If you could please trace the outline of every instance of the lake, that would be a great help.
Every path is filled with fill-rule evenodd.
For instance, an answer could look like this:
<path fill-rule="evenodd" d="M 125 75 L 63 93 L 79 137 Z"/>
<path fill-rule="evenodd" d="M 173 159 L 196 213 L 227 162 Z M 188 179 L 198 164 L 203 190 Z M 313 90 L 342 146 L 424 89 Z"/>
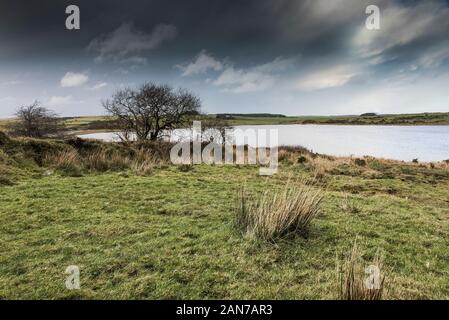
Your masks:
<path fill-rule="evenodd" d="M 278 130 L 278 145 L 295 146 L 301 146 L 318 153 L 339 156 L 362 156 L 366 155 L 376 157 L 408 161 L 416 158 L 424 162 L 449 160 L 449 126 L 409 126 L 333 125 L 259 125 L 257 126 L 238 126 L 234 128 L 244 129 L 274 129 Z M 109 132 L 80 135 L 81 138 L 98 139 L 108 141 L 118 141 L 117 133 Z M 186 130 L 175 130 L 171 140 L 178 140 L 180 136 L 185 136 Z M 259 141 L 258 146 L 262 147 L 266 145 L 265 141 Z"/>

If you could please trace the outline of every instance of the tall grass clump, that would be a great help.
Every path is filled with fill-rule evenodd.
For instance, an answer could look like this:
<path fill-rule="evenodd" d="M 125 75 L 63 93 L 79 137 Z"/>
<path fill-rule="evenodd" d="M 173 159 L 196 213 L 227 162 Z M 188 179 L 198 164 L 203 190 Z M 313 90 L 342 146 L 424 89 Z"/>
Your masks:
<path fill-rule="evenodd" d="M 307 235 L 312 220 L 319 214 L 322 197 L 322 192 L 311 187 L 305 184 L 294 185 L 289 182 L 279 191 L 267 191 L 256 197 L 249 197 L 242 188 L 239 198 L 236 213 L 236 226 L 246 235 L 265 241 L 273 242 L 293 234 Z"/>
<path fill-rule="evenodd" d="M 354 244 L 349 255 L 341 267 L 338 267 L 339 299 L 344 300 L 381 300 L 384 293 L 385 276 L 381 273 L 377 274 L 373 272 L 373 268 L 382 269 L 382 262 L 377 254 L 369 265 L 370 270 L 366 271 L 365 267 L 369 267 L 367 263 L 366 266 L 356 242 Z M 370 278 L 370 272 L 375 278 Z M 374 279 L 375 282 L 367 283 Z"/>
<path fill-rule="evenodd" d="M 67 150 L 61 152 L 46 154 L 44 158 L 43 162 L 58 170 L 67 175 L 72 176 L 80 176 L 82 169 L 80 156 L 76 150 Z"/>
<path fill-rule="evenodd" d="M 111 171 L 127 169 L 131 166 L 131 160 L 129 157 L 122 154 L 117 151 L 111 152 L 104 150 L 98 150 L 87 154 L 84 156 L 83 161 L 84 165 L 88 170 L 95 171 L 103 172 L 111 170 Z"/>
<path fill-rule="evenodd" d="M 131 170 L 136 174 L 142 176 L 147 176 L 151 175 L 154 171 L 154 166 L 155 166 L 154 162 L 150 161 L 145 161 L 141 162 L 137 161 L 134 161 L 131 166 Z"/>

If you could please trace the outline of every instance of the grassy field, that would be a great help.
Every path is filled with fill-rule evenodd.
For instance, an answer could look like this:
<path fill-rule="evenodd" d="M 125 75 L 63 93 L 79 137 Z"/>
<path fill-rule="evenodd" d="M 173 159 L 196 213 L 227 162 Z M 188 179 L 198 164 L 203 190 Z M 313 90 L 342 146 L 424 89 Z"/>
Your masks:
<path fill-rule="evenodd" d="M 449 113 L 421 113 L 419 114 L 402 114 L 390 115 L 362 116 L 353 115 L 345 116 L 288 116 L 284 117 L 274 116 L 247 116 L 235 116 L 231 119 L 225 120 L 230 126 L 241 125 L 270 125 L 293 124 L 314 124 L 355 125 L 449 125 Z M 112 117 L 106 116 L 82 116 L 78 117 L 65 117 L 63 120 L 67 128 L 71 133 L 82 134 L 119 130 L 119 127 Z M 8 127 L 15 119 L 0 119 L 0 130 L 7 131 Z M 207 119 L 207 116 L 201 116 L 197 120 Z M 208 117 L 214 117 L 213 114 Z"/>
<path fill-rule="evenodd" d="M 292 124 L 326 124 L 349 125 L 449 125 L 449 113 L 422 113 L 420 114 L 401 114 L 393 115 L 361 116 L 352 115 L 348 116 L 307 116 L 267 117 L 236 116 L 228 120 L 229 125 L 269 125 Z M 82 117 L 78 118 L 67 118 L 66 123 L 68 127 L 77 130 L 91 130 L 90 125 L 93 121 L 101 128 L 101 122 L 107 120 L 111 119 L 107 117 Z M 105 127 L 105 129 L 110 129 L 110 127 Z"/>
<path fill-rule="evenodd" d="M 278 174 L 270 177 L 259 176 L 257 166 L 219 166 L 201 165 L 182 167 L 166 164 L 155 164 L 143 173 L 132 168 L 104 168 L 103 172 L 84 169 L 67 173 L 66 166 L 56 167 L 45 161 L 39 166 L 36 154 L 50 148 L 68 148 L 63 142 L 59 143 L 25 140 L 0 144 L 0 298 L 126 299 L 335 299 L 338 295 L 337 267 L 349 253 L 355 239 L 363 250 L 366 263 L 378 252 L 385 258 L 383 271 L 386 276 L 386 299 L 449 299 L 449 169 L 447 164 L 411 164 L 374 159 L 329 158 L 287 150 L 280 150 L 281 167 Z M 295 236 L 273 243 L 260 242 L 242 235 L 234 227 L 237 194 L 241 187 L 256 195 L 266 190 L 278 190 L 289 179 L 303 181 L 308 178 L 312 179 L 312 187 L 322 192 L 323 198 L 319 216 L 313 221 L 308 237 Z M 65 289 L 65 268 L 70 265 L 79 265 L 81 273 L 81 290 Z M 71 143 L 78 148 L 81 143 Z"/>
<path fill-rule="evenodd" d="M 449 125 L 449 113 L 423 113 L 419 114 L 404 114 L 390 115 L 362 116 L 351 115 L 349 116 L 302 116 L 280 117 L 247 117 L 241 116 L 228 121 L 233 125 L 259 125 L 282 124 L 329 124 L 352 125 Z"/>

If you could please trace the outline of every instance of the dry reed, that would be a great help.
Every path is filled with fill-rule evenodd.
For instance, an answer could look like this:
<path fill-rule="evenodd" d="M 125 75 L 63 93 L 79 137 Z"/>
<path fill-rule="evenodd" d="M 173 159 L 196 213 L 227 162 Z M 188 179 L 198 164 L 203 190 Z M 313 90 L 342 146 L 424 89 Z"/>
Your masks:
<path fill-rule="evenodd" d="M 385 277 L 379 273 L 382 268 L 382 262 L 377 253 L 367 270 L 364 267 L 364 261 L 356 242 L 355 241 L 349 256 L 344 263 L 341 269 L 338 268 L 339 295 L 339 299 L 344 300 L 381 300 L 384 292 Z"/>
<path fill-rule="evenodd" d="M 322 197 L 322 192 L 305 184 L 293 185 L 289 182 L 279 191 L 267 191 L 255 198 L 248 197 L 243 189 L 241 192 L 237 209 L 236 220 L 237 226 L 248 236 L 267 241 L 275 241 L 283 238 L 291 234 L 298 234 L 306 235 L 309 229 L 312 220 L 319 214 Z"/>

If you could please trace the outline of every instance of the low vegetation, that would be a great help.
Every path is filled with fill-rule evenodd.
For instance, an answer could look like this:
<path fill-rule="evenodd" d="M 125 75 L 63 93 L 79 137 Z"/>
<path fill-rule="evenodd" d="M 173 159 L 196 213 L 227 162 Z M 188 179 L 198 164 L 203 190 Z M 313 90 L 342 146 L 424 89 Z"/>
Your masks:
<path fill-rule="evenodd" d="M 363 259 L 362 254 L 356 242 L 355 241 L 353 247 L 344 263 L 339 271 L 338 277 L 340 284 L 339 298 L 343 300 L 381 300 L 385 289 L 385 276 L 381 259 L 377 254 L 371 263 L 366 263 Z"/>
<path fill-rule="evenodd" d="M 449 163 L 409 163 L 370 158 L 337 158 L 314 154 L 300 148 L 281 148 L 278 155 L 282 156 L 278 173 L 272 177 L 259 176 L 257 166 L 184 165 L 175 167 L 167 160 L 171 145 L 159 142 L 107 143 L 77 139 L 55 140 L 51 139 L 11 138 L 0 132 L 0 298 L 129 299 L 326 299 L 449 299 L 449 251 Z M 383 258 L 381 270 L 388 269 L 381 291 L 366 291 L 361 282 L 366 267 L 376 262 L 376 255 L 380 250 Z M 64 285 L 68 265 L 79 265 L 81 274 L 81 290 L 67 290 Z M 245 185 L 245 214 L 240 215 L 237 225 L 242 232 L 236 232 L 235 194 Z M 355 238 L 363 247 L 363 254 L 355 255 L 353 243 Z"/>
<path fill-rule="evenodd" d="M 293 234 L 307 235 L 312 221 L 319 213 L 322 196 L 322 191 L 319 189 L 314 189 L 303 182 L 296 183 L 288 182 L 281 191 L 267 190 L 254 198 L 248 198 L 244 190 L 241 191 L 238 203 L 236 215 L 236 226 L 246 235 L 253 238 L 273 242 Z"/>

